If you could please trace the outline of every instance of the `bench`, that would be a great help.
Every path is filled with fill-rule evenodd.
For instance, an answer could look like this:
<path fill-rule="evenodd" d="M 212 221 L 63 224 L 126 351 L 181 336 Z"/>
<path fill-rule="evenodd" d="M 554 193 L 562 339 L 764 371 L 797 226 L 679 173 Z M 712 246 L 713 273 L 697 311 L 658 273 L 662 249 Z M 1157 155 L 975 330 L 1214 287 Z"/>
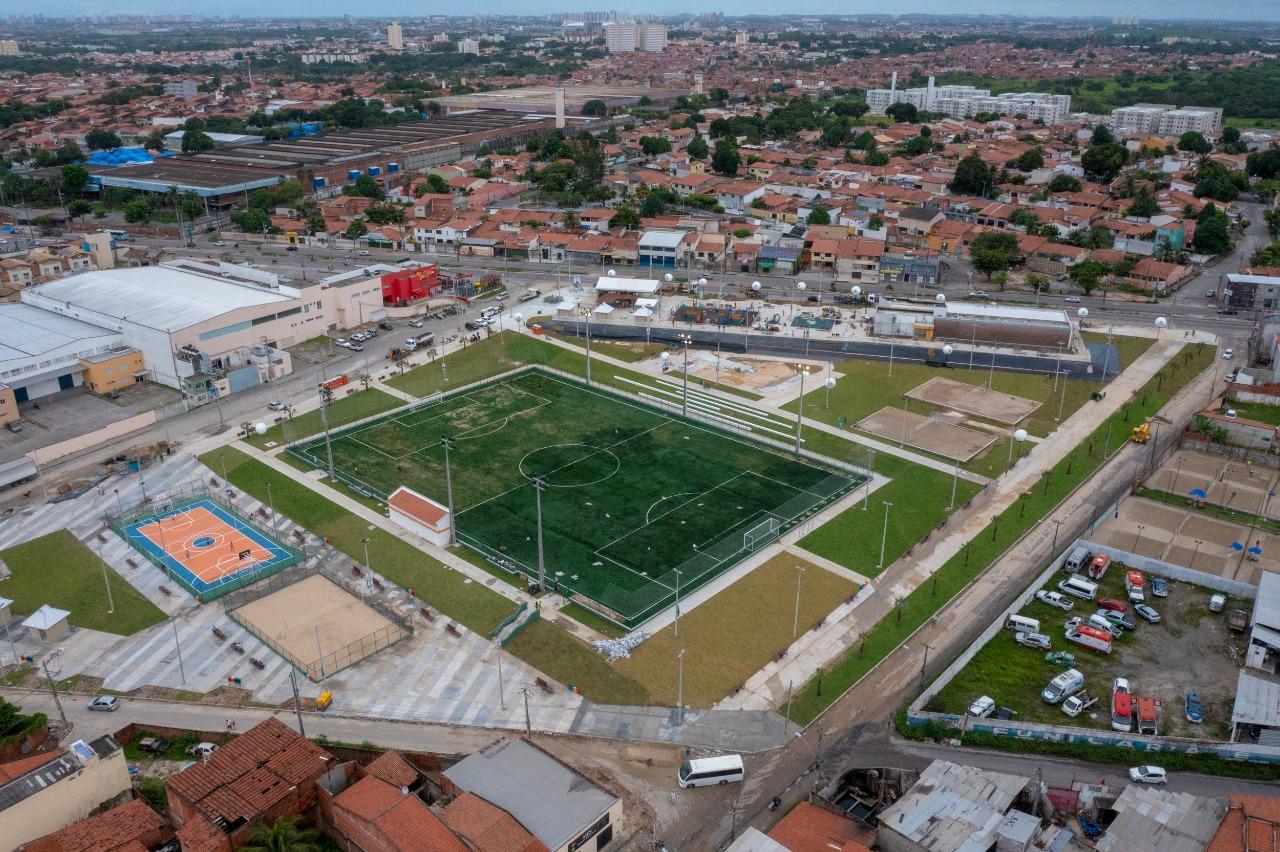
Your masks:
<path fill-rule="evenodd" d="M 462 636 L 461 632 L 458 629 L 455 624 L 451 623 L 446 626 L 446 631 L 457 638 L 461 638 Z"/>
<path fill-rule="evenodd" d="M 423 618 L 430 622 L 435 622 L 435 616 L 425 607 L 421 607 L 419 611 Z"/>
<path fill-rule="evenodd" d="M 107 539 L 101 532 L 96 535 L 96 539 L 101 543 L 106 543 Z"/>
<path fill-rule="evenodd" d="M 172 596 L 172 593 L 165 585 L 159 586 L 159 590 L 164 596 L 168 597 Z"/>
<path fill-rule="evenodd" d="M 538 677 L 535 682 L 538 687 L 542 689 L 546 693 L 550 694 L 554 692 L 554 690 L 546 680 L 540 677 Z"/>
<path fill-rule="evenodd" d="M 133 557 L 129 557 L 124 561 L 132 568 L 136 568 L 139 566 Z"/>

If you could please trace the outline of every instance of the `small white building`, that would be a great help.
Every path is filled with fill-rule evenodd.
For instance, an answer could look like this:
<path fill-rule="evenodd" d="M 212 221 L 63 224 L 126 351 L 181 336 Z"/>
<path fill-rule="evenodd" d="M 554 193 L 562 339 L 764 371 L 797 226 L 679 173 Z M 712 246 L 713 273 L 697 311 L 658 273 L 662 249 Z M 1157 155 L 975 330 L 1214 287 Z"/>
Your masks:
<path fill-rule="evenodd" d="M 449 545 L 452 519 L 447 507 L 402 485 L 388 497 L 389 518 L 412 533 L 440 547 L 445 547 Z"/>
<path fill-rule="evenodd" d="M 22 622 L 22 626 L 36 632 L 41 642 L 47 642 L 56 641 L 68 633 L 70 628 L 68 621 L 70 612 L 45 604 Z"/>
<path fill-rule="evenodd" d="M 660 282 L 656 279 L 627 278 L 615 276 L 600 276 L 595 287 L 598 302 L 619 307 L 632 307 L 642 298 L 656 298 L 660 292 Z"/>

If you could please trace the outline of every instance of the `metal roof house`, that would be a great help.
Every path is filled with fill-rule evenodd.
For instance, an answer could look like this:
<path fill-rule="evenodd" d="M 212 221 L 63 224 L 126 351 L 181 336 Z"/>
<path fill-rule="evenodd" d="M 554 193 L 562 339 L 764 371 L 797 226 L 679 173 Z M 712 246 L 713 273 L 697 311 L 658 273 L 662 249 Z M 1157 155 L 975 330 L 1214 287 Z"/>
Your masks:
<path fill-rule="evenodd" d="M 44 604 L 22 622 L 22 626 L 35 631 L 42 642 L 56 641 L 70 630 L 68 620 L 71 612 Z"/>
<path fill-rule="evenodd" d="M 918 781 L 908 792 L 880 814 L 876 845 L 887 852 L 983 852 L 996 845 L 998 834 L 1013 803 L 1032 782 L 1028 778 L 983 770 L 936 759 L 920 776 Z"/>
<path fill-rule="evenodd" d="M 445 792 L 456 795 L 469 792 L 505 810 L 552 852 L 594 852 L 608 848 L 613 840 L 615 827 L 622 815 L 621 799 L 590 781 L 545 751 L 521 737 L 500 740 L 469 756 L 443 772 Z"/>

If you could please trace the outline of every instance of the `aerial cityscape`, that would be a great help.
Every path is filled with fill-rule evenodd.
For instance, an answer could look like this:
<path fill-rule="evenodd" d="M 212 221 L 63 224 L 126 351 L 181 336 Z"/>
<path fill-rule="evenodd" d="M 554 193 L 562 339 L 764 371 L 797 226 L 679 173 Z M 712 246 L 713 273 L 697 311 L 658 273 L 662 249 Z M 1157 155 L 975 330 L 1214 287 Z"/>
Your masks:
<path fill-rule="evenodd" d="M 214 4 L 197 12 L 143 0 L 115 7 L 64 1 L 0 11 L 0 839 L 0 851 L 585 852 L 608 850 L 783 852 L 1275 851 L 1280 840 L 1280 185 L 1280 8 L 1267 3 L 872 7 L 443 7 Z"/>

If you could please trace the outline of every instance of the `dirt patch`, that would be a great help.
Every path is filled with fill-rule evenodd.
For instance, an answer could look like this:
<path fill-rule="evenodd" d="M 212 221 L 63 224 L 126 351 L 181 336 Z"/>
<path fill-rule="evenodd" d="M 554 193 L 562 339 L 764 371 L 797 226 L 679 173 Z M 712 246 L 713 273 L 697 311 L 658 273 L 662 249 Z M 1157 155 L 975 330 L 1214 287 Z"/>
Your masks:
<path fill-rule="evenodd" d="M 720 355 L 718 371 L 715 353 L 690 353 L 690 375 L 762 393 L 771 393 L 799 377 L 793 362 L 739 355 Z M 824 371 L 827 366 L 819 365 Z"/>
<path fill-rule="evenodd" d="M 1040 402 L 1022 397 L 940 377 L 935 377 L 908 391 L 905 396 L 935 405 L 1009 425 L 1017 424 L 1028 417 L 1041 406 Z"/>
<path fill-rule="evenodd" d="M 853 424 L 853 427 L 889 440 L 964 462 L 971 460 L 997 441 L 997 436 L 965 427 L 949 421 L 947 418 L 932 417 L 887 406 Z"/>

